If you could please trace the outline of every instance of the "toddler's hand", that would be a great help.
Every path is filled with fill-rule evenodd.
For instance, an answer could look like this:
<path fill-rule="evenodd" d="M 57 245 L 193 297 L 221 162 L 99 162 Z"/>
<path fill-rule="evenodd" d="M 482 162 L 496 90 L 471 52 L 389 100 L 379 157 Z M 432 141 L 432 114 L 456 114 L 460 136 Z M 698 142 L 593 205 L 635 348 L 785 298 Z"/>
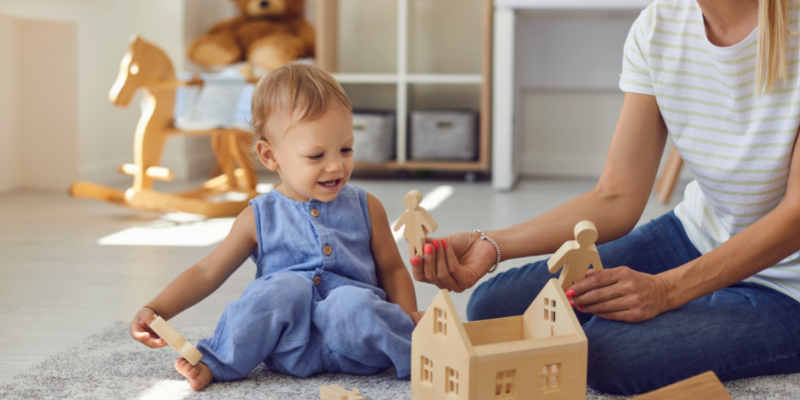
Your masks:
<path fill-rule="evenodd" d="M 136 340 L 151 348 L 160 348 L 165 346 L 166 342 L 162 339 L 154 332 L 149 328 L 150 324 L 156 319 L 156 315 L 151 309 L 144 307 L 135 316 L 130 326 L 130 332 L 132 337 Z"/>
<path fill-rule="evenodd" d="M 419 322 L 423 316 L 425 312 L 423 311 L 417 311 L 409 314 L 409 315 L 412 319 L 416 327 L 417 324 L 418 325 Z"/>

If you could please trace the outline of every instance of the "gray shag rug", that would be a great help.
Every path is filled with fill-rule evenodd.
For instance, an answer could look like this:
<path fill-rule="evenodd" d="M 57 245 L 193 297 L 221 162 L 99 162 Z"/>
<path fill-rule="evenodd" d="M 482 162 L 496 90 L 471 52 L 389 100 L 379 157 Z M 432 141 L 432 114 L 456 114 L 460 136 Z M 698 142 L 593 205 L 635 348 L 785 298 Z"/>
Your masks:
<path fill-rule="evenodd" d="M 262 365 L 243 379 L 229 382 L 216 382 L 199 392 L 191 392 L 184 378 L 175 371 L 173 365 L 177 355 L 171 348 L 152 350 L 134 341 L 129 334 L 128 323 L 119 321 L 100 333 L 93 335 L 71 349 L 51 357 L 0 387 L 0 399 L 256 399 L 278 400 L 319 399 L 319 386 L 337 384 L 349 389 L 357 387 L 367 400 L 385 400 L 410 399 L 410 383 L 396 378 L 393 368 L 372 376 L 361 376 L 342 374 L 322 374 L 306 379 L 295 378 L 268 370 Z M 725 385 L 735 400 L 784 400 L 800 398 L 800 374 L 752 378 L 729 382 Z M 192 343 L 212 334 L 213 328 L 176 328 Z M 588 389 L 587 400 L 621 400 L 627 397 L 607 395 Z"/>

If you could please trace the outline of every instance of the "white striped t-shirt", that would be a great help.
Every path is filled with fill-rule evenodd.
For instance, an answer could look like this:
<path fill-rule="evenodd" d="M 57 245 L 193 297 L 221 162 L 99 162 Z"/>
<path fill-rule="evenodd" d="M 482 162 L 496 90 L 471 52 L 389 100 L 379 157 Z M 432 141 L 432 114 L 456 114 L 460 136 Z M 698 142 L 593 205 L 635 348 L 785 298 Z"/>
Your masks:
<path fill-rule="evenodd" d="M 685 162 L 697 178 L 686 187 L 684 200 L 674 209 L 689 237 L 700 253 L 707 253 L 773 210 L 785 195 L 793 146 L 800 122 L 800 83 L 798 79 L 798 37 L 791 37 L 789 45 L 789 79 L 785 85 L 760 98 L 754 95 L 757 43 L 757 29 L 739 43 L 729 47 L 716 47 L 706 38 L 704 18 L 696 0 L 657 0 L 642 12 L 632 27 L 625 44 L 620 87 L 623 91 L 654 95 L 671 137 Z M 776 289 L 800 301 L 800 261 L 797 253 L 746 280 Z M 791 30 L 798 31 L 798 5 L 791 1 L 789 16 Z"/>

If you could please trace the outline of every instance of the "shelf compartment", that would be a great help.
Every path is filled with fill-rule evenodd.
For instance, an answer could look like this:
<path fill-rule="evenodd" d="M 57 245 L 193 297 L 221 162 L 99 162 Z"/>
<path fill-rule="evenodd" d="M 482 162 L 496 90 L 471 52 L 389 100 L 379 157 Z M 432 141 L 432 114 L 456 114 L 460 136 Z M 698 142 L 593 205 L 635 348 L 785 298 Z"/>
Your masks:
<path fill-rule="evenodd" d="M 491 136 L 492 48 L 493 0 L 473 0 L 475 9 L 466 13 L 474 13 L 480 8 L 480 34 L 471 40 L 463 41 L 469 49 L 480 46 L 480 60 L 455 60 L 437 58 L 439 43 L 428 47 L 420 46 L 420 35 L 436 35 L 439 28 L 432 23 L 430 11 L 443 10 L 442 5 L 448 5 L 455 0 L 445 0 L 440 4 L 426 0 L 392 0 L 396 7 L 391 24 L 375 25 L 381 18 L 370 15 L 372 31 L 355 29 L 352 24 L 339 24 L 338 15 L 364 15 L 365 8 L 382 3 L 369 0 L 317 0 L 317 63 L 331 73 L 343 85 L 355 108 L 384 109 L 393 103 L 397 114 L 396 141 L 396 161 L 376 165 L 360 165 L 359 168 L 391 170 L 433 170 L 475 172 L 489 170 Z M 442 104 L 457 108 L 480 109 L 478 161 L 416 161 L 407 159 L 408 118 L 409 109 L 442 108 Z M 382 48 L 393 52 L 392 57 L 378 57 L 369 53 L 369 62 L 355 62 L 365 57 L 363 52 L 379 35 L 373 33 L 396 28 L 396 42 Z M 476 101 L 453 98 L 452 93 L 473 92 Z M 381 88 L 372 97 L 363 91 L 371 86 L 393 86 L 394 90 Z M 441 92 L 452 92 L 444 103 L 434 105 L 423 98 L 443 99 Z M 339 46 L 340 40 L 355 46 L 351 46 L 352 53 Z M 422 62 L 420 56 L 432 54 L 431 62 Z M 380 8 L 388 16 L 391 7 Z M 451 18 L 463 18 L 457 13 L 450 13 Z M 413 54 L 409 54 L 409 45 L 414 46 Z M 426 91 L 432 96 L 419 96 Z M 381 40 L 388 43 L 388 35 Z M 387 97 L 393 93 L 394 101 Z M 395 68 L 389 66 L 393 61 Z M 376 102 L 367 98 L 381 100 Z M 477 68 L 481 72 L 473 73 Z"/>
<path fill-rule="evenodd" d="M 482 70 L 481 59 L 483 50 L 480 45 L 484 33 L 475 25 L 482 17 L 482 0 L 408 0 L 407 38 L 407 68 L 409 73 L 418 74 L 480 74 Z"/>

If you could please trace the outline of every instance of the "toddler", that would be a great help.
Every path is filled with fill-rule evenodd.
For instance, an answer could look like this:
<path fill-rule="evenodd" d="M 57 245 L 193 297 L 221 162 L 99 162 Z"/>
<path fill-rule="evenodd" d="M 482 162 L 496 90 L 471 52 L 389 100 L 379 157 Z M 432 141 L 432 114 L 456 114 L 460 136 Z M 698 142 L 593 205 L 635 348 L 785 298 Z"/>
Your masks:
<path fill-rule="evenodd" d="M 321 372 L 371 374 L 394 365 L 400 378 L 410 377 L 411 334 L 419 319 L 413 282 L 401 259 L 381 202 L 361 189 L 347 184 L 353 169 L 353 137 L 351 104 L 340 85 L 328 74 L 313 66 L 295 63 L 278 68 L 260 80 L 253 94 L 252 121 L 259 159 L 268 169 L 278 172 L 283 183 L 270 192 L 254 198 L 235 221 L 227 238 L 209 255 L 177 277 L 160 294 L 137 313 L 131 325 L 132 337 L 153 349 L 167 344 L 148 328 L 157 314 L 168 320 L 211 294 L 250 256 L 257 265 L 256 279 L 249 284 L 239 300 L 229 302 L 211 338 L 201 340 L 197 346 L 204 356 L 195 367 L 180 357 L 174 367 L 189 380 L 191 388 L 199 391 L 214 379 L 221 381 L 242 378 L 262 362 L 273 370 L 303 378 Z"/>

